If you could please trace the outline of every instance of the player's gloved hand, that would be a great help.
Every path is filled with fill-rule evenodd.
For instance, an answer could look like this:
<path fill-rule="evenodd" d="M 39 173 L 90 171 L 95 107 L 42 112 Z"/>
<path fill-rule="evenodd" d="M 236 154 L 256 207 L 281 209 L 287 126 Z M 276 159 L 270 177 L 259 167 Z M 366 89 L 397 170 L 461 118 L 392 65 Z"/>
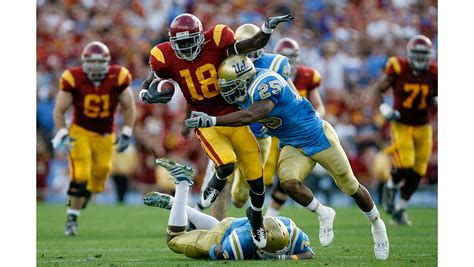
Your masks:
<path fill-rule="evenodd" d="M 189 127 L 190 128 L 204 128 L 211 127 L 216 125 L 216 117 L 212 116 L 209 115 L 203 112 L 199 112 L 193 111 L 190 118 L 189 118 L 184 121 L 185 126 Z"/>
<path fill-rule="evenodd" d="M 132 132 L 132 128 L 129 126 L 125 126 L 122 128 L 122 132 L 119 137 L 116 141 L 115 143 L 116 145 L 116 151 L 120 153 L 125 151 L 128 147 L 130 145 Z"/>
<path fill-rule="evenodd" d="M 51 141 L 54 149 L 61 150 L 66 151 L 64 152 L 69 153 L 75 140 L 69 136 L 68 131 L 66 128 L 61 128 L 61 129 L 57 131 L 56 135 L 54 137 Z"/>
<path fill-rule="evenodd" d="M 289 21 L 294 19 L 294 16 L 291 14 L 287 14 L 287 15 L 272 17 L 271 17 L 265 21 L 261 28 L 262 31 L 267 34 L 271 34 L 275 28 L 276 28 L 279 23 Z"/>
<path fill-rule="evenodd" d="M 148 89 L 142 89 L 139 94 L 139 96 L 142 101 L 147 104 L 162 103 L 167 103 L 172 99 L 172 95 L 159 92 L 158 89 L 165 80 L 155 79 L 150 83 Z"/>
<path fill-rule="evenodd" d="M 379 107 L 379 110 L 384 118 L 387 120 L 391 121 L 400 119 L 400 113 L 398 110 L 394 110 L 391 106 L 386 103 L 382 103 Z"/>
<path fill-rule="evenodd" d="M 285 254 L 281 254 L 266 252 L 262 250 L 259 250 L 257 253 L 262 260 L 292 260 L 293 258 L 289 255 Z"/>

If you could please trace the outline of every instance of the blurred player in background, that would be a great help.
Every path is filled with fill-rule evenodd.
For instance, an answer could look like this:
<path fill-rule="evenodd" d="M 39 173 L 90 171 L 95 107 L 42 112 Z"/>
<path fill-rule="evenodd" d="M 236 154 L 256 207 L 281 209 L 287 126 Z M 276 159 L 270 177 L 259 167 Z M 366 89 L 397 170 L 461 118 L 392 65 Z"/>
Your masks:
<path fill-rule="evenodd" d="M 170 101 L 172 94 L 161 92 L 159 78 L 175 80 L 180 88 L 191 110 L 196 111 L 202 111 L 216 116 L 230 113 L 239 109 L 224 100 L 220 94 L 220 89 L 217 79 L 217 70 L 220 64 L 227 56 L 242 53 L 246 53 L 260 49 L 266 45 L 272 32 L 279 23 L 294 19 L 291 15 L 270 18 L 262 26 L 261 30 L 251 38 L 236 42 L 234 34 L 228 26 L 219 24 L 204 32 L 200 19 L 191 14 L 186 13 L 175 17 L 171 23 L 169 30 L 170 41 L 157 44 L 150 52 L 150 64 L 152 71 L 142 85 L 140 97 L 145 103 L 166 103 Z M 233 173 L 237 162 L 250 186 L 251 207 L 247 210 L 247 216 L 252 226 L 252 237 L 256 245 L 261 248 L 265 247 L 266 239 L 262 213 L 265 189 L 258 145 L 248 126 L 238 128 L 222 127 L 214 127 L 203 129 L 196 129 L 195 132 L 209 158 L 216 164 L 216 172 L 210 180 L 201 197 L 201 206 L 210 207 L 225 186 L 227 177 Z"/>
<path fill-rule="evenodd" d="M 92 194 L 102 192 L 111 167 L 114 142 L 116 141 L 116 150 L 123 153 L 131 141 L 132 129 L 136 114 L 134 98 L 130 85 L 132 78 L 128 69 L 119 65 L 110 65 L 110 52 L 106 45 L 95 40 L 85 46 L 81 54 L 82 66 L 70 68 L 63 72 L 59 84 L 60 89 L 56 97 L 54 112 L 54 121 L 57 132 L 52 140 L 53 148 L 58 149 L 63 149 L 67 151 L 69 160 L 71 181 L 67 193 L 70 199 L 65 230 L 65 236 L 78 235 L 78 219 L 81 208 L 85 208 Z M 124 117 L 124 125 L 119 138 L 115 141 L 114 128 L 114 115 L 116 107 L 120 103 Z M 74 108 L 72 125 L 67 129 L 65 114 L 71 104 Z"/>
<path fill-rule="evenodd" d="M 324 117 L 326 112 L 325 106 L 317 89 L 321 83 L 321 76 L 317 70 L 305 65 L 299 64 L 300 47 L 296 41 L 286 37 L 279 40 L 276 44 L 273 52 L 287 57 L 291 66 L 290 79 L 301 96 L 307 98 L 321 117 Z M 273 190 L 271 202 L 266 212 L 265 216 L 277 216 L 282 206 L 288 198 L 288 195 L 282 187 L 280 183 L 277 183 Z M 276 137 L 272 137 L 272 144 L 269 157 L 267 162 L 272 163 L 273 168 L 264 169 L 264 172 L 271 172 L 270 174 L 264 173 L 273 177 L 275 169 L 279 157 L 278 140 Z"/>
<path fill-rule="evenodd" d="M 310 246 L 309 237 L 300 229 L 295 224 L 291 219 L 284 217 L 265 217 L 263 222 L 268 236 L 267 245 L 261 249 L 257 248 L 249 234 L 251 227 L 248 218 L 235 218 L 229 217 L 220 221 L 213 217 L 187 206 L 187 200 L 189 188 L 193 183 L 194 169 L 167 159 L 160 158 L 155 161 L 169 172 L 176 185 L 176 190 L 174 198 L 169 195 L 156 192 L 150 192 L 144 198 L 144 203 L 149 206 L 164 208 L 170 210 L 168 225 L 167 245 L 173 251 L 191 258 L 221 260 L 249 260 L 253 259 L 284 260 L 293 260 L 310 259 L 315 256 Z M 198 229 L 186 232 L 185 229 L 189 219 Z"/>
<path fill-rule="evenodd" d="M 389 254 L 389 244 L 384 223 L 367 189 L 359 183 L 353 173 L 347 157 L 339 142 L 337 135 L 331 125 L 327 122 L 322 120 L 307 99 L 303 98 L 279 75 L 272 71 L 263 69 L 255 69 L 251 60 L 242 55 L 237 55 L 228 58 L 221 63 L 218 73 L 222 96 L 230 103 L 238 104 L 242 110 L 218 117 L 213 117 L 201 112 L 194 112 L 194 116 L 184 121 L 186 125 L 193 128 L 223 125 L 236 127 L 258 121 L 264 124 L 271 135 L 279 138 L 281 151 L 278 168 L 278 173 L 283 189 L 299 204 L 317 214 L 320 224 L 319 238 L 323 247 L 330 245 L 333 240 L 333 224 L 335 216 L 335 212 L 332 208 L 324 206 L 303 183 L 305 179 L 316 163 L 321 164 L 331 175 L 339 188 L 345 193 L 353 198 L 366 217 L 371 223 L 371 227 L 374 243 L 374 252 L 377 259 L 386 260 Z"/>
<path fill-rule="evenodd" d="M 387 120 L 391 121 L 391 131 L 392 145 L 386 149 L 392 156 L 394 168 L 391 173 L 391 177 L 386 184 L 383 196 L 384 209 L 392 216 L 392 221 L 397 224 L 412 225 L 406 211 L 409 199 L 418 187 L 420 180 L 426 173 L 432 148 L 432 127 L 430 123 L 430 108 L 433 103 L 437 105 L 438 82 L 437 73 L 437 63 L 432 62 L 433 50 L 431 41 L 423 35 L 416 35 L 410 39 L 407 45 L 407 57 L 390 57 L 386 65 L 385 72 L 375 86 L 375 96 L 380 106 L 380 112 Z M 394 103 L 393 107 L 384 102 L 383 95 L 389 88 L 393 88 Z M 401 186 L 401 199 L 399 205 L 395 206 L 395 194 L 403 180 L 405 182 Z"/>

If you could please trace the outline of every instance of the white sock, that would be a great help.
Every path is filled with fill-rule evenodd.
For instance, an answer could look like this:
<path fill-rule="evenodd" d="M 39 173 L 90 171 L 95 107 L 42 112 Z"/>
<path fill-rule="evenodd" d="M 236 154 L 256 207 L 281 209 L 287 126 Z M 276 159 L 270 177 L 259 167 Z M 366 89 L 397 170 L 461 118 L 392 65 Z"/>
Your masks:
<path fill-rule="evenodd" d="M 380 216 L 376 206 L 374 202 L 374 205 L 371 211 L 367 212 L 363 212 L 367 219 L 371 222 L 373 222 L 377 220 Z"/>
<path fill-rule="evenodd" d="M 394 189 L 396 187 L 392 180 L 392 178 L 390 177 L 387 182 L 387 184 L 386 182 L 387 188 L 392 189 Z"/>
<path fill-rule="evenodd" d="M 74 215 L 78 217 L 80 215 L 80 211 L 78 210 L 73 209 L 69 208 L 67 210 L 67 215 Z"/>
<path fill-rule="evenodd" d="M 169 226 L 187 226 L 188 218 L 186 210 L 187 204 L 187 197 L 189 189 L 189 183 L 186 181 L 182 181 L 177 184 L 176 185 L 174 201 L 172 206 L 168 223 Z"/>
<path fill-rule="evenodd" d="M 265 216 L 270 217 L 270 216 L 273 217 L 279 216 L 279 210 L 277 210 L 273 208 L 270 205 L 266 211 Z"/>
<path fill-rule="evenodd" d="M 328 213 L 325 212 L 327 211 L 325 206 L 318 200 L 313 196 L 313 200 L 312 201 L 306 208 L 313 212 L 314 212 L 319 216 L 324 216 Z"/>
<path fill-rule="evenodd" d="M 402 198 L 401 198 L 398 204 L 397 210 L 405 209 L 405 211 L 408 205 L 408 201 Z"/>
<path fill-rule="evenodd" d="M 210 230 L 219 222 L 217 219 L 209 215 L 203 213 L 191 207 L 187 206 L 186 209 L 189 221 L 195 225 L 197 229 Z"/>

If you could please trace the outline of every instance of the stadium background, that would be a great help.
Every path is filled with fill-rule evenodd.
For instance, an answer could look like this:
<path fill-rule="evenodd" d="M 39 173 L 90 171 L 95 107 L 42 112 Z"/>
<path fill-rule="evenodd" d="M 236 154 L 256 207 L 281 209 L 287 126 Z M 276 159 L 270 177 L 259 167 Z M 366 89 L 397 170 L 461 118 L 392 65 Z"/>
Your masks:
<path fill-rule="evenodd" d="M 293 37 L 301 46 L 300 63 L 318 69 L 322 76 L 323 82 L 319 90 L 328 111 L 325 119 L 333 124 L 349 157 L 356 176 L 376 195 L 380 182 L 372 170 L 374 158 L 386 145 L 389 140 L 388 128 L 372 99 L 370 88 L 381 73 L 388 57 L 392 55 L 405 55 L 405 48 L 408 38 L 418 33 L 428 36 L 432 40 L 437 53 L 437 1 L 383 0 L 338 1 L 320 0 L 290 1 L 199 1 L 173 0 L 155 1 L 149 0 L 121 1 L 65 0 L 47 1 L 37 0 L 37 201 L 65 202 L 68 182 L 67 159 L 63 153 L 53 151 L 50 142 L 54 128 L 52 113 L 60 75 L 65 68 L 80 64 L 80 54 L 85 44 L 93 40 L 101 40 L 109 46 L 112 54 L 112 62 L 124 65 L 131 70 L 134 79 L 132 88 L 137 96 L 142 81 L 150 70 L 147 63 L 150 49 L 155 44 L 168 40 L 167 28 L 171 20 L 177 15 L 184 12 L 192 13 L 202 20 L 205 29 L 218 23 L 228 24 L 234 31 L 240 24 L 249 23 L 261 25 L 266 18 L 274 15 L 292 13 L 296 18 L 293 22 L 282 25 L 273 34 L 264 51 L 269 52 L 281 37 Z M 183 138 L 180 133 L 184 114 L 184 99 L 177 92 L 169 105 L 144 105 L 137 99 L 138 116 L 134 130 L 134 146 L 123 155 L 115 157 L 113 175 L 127 175 L 130 190 L 124 202 L 138 205 L 141 193 L 152 190 L 172 191 L 172 185 L 162 172 L 155 170 L 154 160 L 155 156 L 164 156 L 192 164 L 199 169 L 198 186 L 207 162 L 207 158 L 193 135 L 188 139 Z M 437 116 L 432 121 L 434 128 L 434 147 L 427 175 L 423 178 L 421 189 L 413 197 L 412 204 L 422 206 L 437 206 Z M 307 181 L 313 190 L 318 190 L 317 196 L 333 205 L 342 205 L 351 203 L 349 198 L 342 197 L 332 181 L 323 171 L 316 169 Z M 96 203 L 115 202 L 115 184 L 109 179 L 106 191 L 95 198 Z M 119 113 L 116 118 L 117 129 L 121 127 L 121 118 Z"/>

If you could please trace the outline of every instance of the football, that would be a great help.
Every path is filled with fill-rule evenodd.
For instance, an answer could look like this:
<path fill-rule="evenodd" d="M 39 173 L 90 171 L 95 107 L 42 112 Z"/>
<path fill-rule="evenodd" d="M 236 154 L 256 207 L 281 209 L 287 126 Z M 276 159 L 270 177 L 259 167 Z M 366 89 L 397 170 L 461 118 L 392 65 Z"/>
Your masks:
<path fill-rule="evenodd" d="M 162 79 L 159 83 L 157 87 L 157 91 L 163 94 L 172 96 L 174 94 L 175 86 L 173 82 L 169 80 L 165 79 Z"/>

